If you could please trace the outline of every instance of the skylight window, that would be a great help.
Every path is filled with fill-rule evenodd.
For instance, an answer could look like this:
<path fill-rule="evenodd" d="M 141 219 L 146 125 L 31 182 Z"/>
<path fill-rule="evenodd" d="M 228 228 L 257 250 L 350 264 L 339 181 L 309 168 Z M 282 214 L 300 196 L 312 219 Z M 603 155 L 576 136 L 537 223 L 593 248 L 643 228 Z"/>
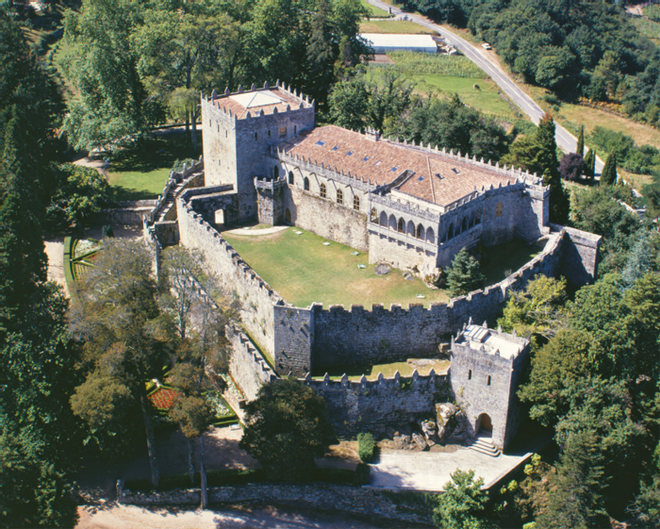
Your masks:
<path fill-rule="evenodd" d="M 416 180 L 420 182 L 424 180 L 424 176 L 421 176 Z"/>
<path fill-rule="evenodd" d="M 361 160 L 364 162 L 368 161 L 370 159 L 368 158 L 370 157 L 366 156 Z"/>
<path fill-rule="evenodd" d="M 460 174 L 460 171 L 456 168 L 452 168 L 452 171 L 456 174 Z"/>
<path fill-rule="evenodd" d="M 348 156 L 352 156 L 350 155 L 354 154 L 354 151 L 348 151 L 346 155 Z"/>
<path fill-rule="evenodd" d="M 435 175 L 438 179 L 442 179 L 442 177 L 440 173 L 436 173 L 436 175 Z"/>
<path fill-rule="evenodd" d="M 333 151 L 337 151 L 339 147 L 338 146 L 334 146 L 331 150 Z"/>
<path fill-rule="evenodd" d="M 392 167 L 391 172 L 393 172 L 397 171 L 398 167 Z"/>
<path fill-rule="evenodd" d="M 316 145 L 323 146 L 325 145 L 325 142 L 321 140 L 320 140 L 316 142 Z"/>

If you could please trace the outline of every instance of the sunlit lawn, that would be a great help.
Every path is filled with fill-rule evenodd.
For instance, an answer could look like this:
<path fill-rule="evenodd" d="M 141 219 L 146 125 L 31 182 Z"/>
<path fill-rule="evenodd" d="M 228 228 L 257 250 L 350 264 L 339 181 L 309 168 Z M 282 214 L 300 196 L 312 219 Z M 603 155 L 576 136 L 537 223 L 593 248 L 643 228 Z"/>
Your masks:
<path fill-rule="evenodd" d="M 134 146 L 124 150 L 115 152 L 111 158 L 108 174 L 109 183 L 113 186 L 116 200 L 129 200 L 152 199 L 161 194 L 171 170 L 176 160 L 195 159 L 199 157 L 193 151 L 184 134 L 180 132 L 171 132 L 144 139 Z"/>
<path fill-rule="evenodd" d="M 386 17 L 390 16 L 388 11 L 383 10 L 374 6 L 370 4 L 365 0 L 360 0 L 360 2 L 364 8 L 368 11 L 369 15 L 373 17 Z"/>
<path fill-rule="evenodd" d="M 364 374 L 368 380 L 376 380 L 380 372 L 386 378 L 392 378 L 397 370 L 401 377 L 410 377 L 416 369 L 419 375 L 428 375 L 432 368 L 436 374 L 445 374 L 450 364 L 450 360 L 437 359 L 423 365 L 416 365 L 411 358 L 412 362 L 397 362 L 364 366 L 356 365 L 322 368 L 312 374 L 315 377 L 323 377 L 327 371 L 331 379 L 339 379 L 343 374 L 347 374 L 350 380 L 357 381 Z"/>
<path fill-rule="evenodd" d="M 361 305 L 370 310 L 372 304 L 382 304 L 389 308 L 390 304 L 397 303 L 404 307 L 412 303 L 421 303 L 427 306 L 433 302 L 446 302 L 448 298 L 446 291 L 428 289 L 420 279 L 409 280 L 404 278 L 401 271 L 394 269 L 386 276 L 375 275 L 373 264 L 368 264 L 368 255 L 363 252 L 353 256 L 354 249 L 322 238 L 293 226 L 275 234 L 258 236 L 240 235 L 224 232 L 224 236 L 247 263 L 287 301 L 297 306 L 305 307 L 315 302 L 325 305 L 342 304 L 347 308 L 351 305 Z M 482 271 L 487 278 L 487 284 L 497 283 L 505 278 L 504 271 L 515 271 L 541 251 L 541 247 L 527 245 L 517 240 L 500 246 L 486 249 Z M 358 268 L 358 264 L 366 265 L 364 269 Z"/>

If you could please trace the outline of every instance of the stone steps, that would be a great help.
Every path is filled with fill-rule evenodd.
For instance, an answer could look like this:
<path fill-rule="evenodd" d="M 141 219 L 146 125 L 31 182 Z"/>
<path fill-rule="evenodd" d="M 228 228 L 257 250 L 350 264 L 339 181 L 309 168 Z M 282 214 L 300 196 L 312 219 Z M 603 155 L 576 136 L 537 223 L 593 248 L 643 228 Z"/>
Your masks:
<path fill-rule="evenodd" d="M 491 437 L 478 436 L 472 443 L 469 448 L 480 453 L 493 457 L 497 457 L 502 453 L 491 441 Z"/>

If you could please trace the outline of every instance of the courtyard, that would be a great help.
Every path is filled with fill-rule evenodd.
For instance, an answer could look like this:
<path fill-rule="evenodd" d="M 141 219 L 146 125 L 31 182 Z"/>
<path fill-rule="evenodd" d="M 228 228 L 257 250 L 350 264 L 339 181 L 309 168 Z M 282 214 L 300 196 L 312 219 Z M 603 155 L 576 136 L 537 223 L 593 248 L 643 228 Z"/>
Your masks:
<path fill-rule="evenodd" d="M 446 303 L 449 299 L 448 291 L 439 289 L 430 289 L 421 280 L 394 268 L 386 275 L 380 276 L 375 273 L 375 264 L 368 264 L 368 254 L 323 238 L 296 227 L 289 227 L 275 233 L 259 234 L 259 229 L 251 233 L 244 230 L 226 231 L 222 234 L 248 264 L 288 302 L 298 307 L 306 307 L 314 303 L 322 303 L 326 308 L 332 305 L 361 305 L 368 309 L 374 304 L 381 304 L 388 308 L 392 304 L 399 304 L 406 309 L 409 304 L 423 304 L 426 308 L 432 303 Z M 497 283 L 529 261 L 543 249 L 539 246 L 526 244 L 518 240 L 485 250 L 482 271 L 487 279 L 486 284 Z"/>

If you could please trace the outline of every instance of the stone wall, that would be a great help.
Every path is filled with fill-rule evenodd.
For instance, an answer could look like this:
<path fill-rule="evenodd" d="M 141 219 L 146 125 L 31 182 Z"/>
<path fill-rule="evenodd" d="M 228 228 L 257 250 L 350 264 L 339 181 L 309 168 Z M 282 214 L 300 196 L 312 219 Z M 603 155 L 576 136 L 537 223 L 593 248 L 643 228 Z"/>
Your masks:
<path fill-rule="evenodd" d="M 304 381 L 325 399 L 328 411 L 328 417 L 339 436 L 353 436 L 361 431 L 370 432 L 379 437 L 386 437 L 391 430 L 397 430 L 403 425 L 407 426 L 416 419 L 435 418 L 435 402 L 448 401 L 452 395 L 447 375 L 436 375 L 432 370 L 429 375 L 421 376 L 415 371 L 412 377 L 402 378 L 397 372 L 393 378 L 384 378 L 380 372 L 376 381 L 368 381 L 364 375 L 360 381 L 349 381 L 345 374 L 341 380 L 330 380 L 328 376 L 321 380 L 308 378 Z"/>
<path fill-rule="evenodd" d="M 177 211 L 181 243 L 185 246 L 202 252 L 210 272 L 215 274 L 228 291 L 233 293 L 241 304 L 241 315 L 243 323 L 251 338 L 257 341 L 260 347 L 272 354 L 274 345 L 273 323 L 274 319 L 274 306 L 285 304 L 284 300 L 257 274 L 245 263 L 229 243 L 207 222 L 191 206 L 186 200 L 187 194 L 197 190 L 190 190 L 177 198 Z"/>
<path fill-rule="evenodd" d="M 509 289 L 519 290 L 525 287 L 526 283 L 536 275 L 541 274 L 552 277 L 558 274 L 562 247 L 566 237 L 563 232 L 550 234 L 543 252 L 502 282 L 451 300 L 448 304 L 433 304 L 428 308 L 418 305 L 411 305 L 406 309 L 394 304 L 389 310 L 375 304 L 370 311 L 360 306 L 352 306 L 348 310 L 341 306 L 335 306 L 325 309 L 320 305 L 313 305 L 309 308 L 313 312 L 314 334 L 312 361 L 315 370 L 338 365 L 363 364 L 402 361 L 413 356 L 437 356 L 439 343 L 446 341 L 447 333 L 454 333 L 472 318 L 475 322 L 493 321 L 501 309 Z"/>
<path fill-rule="evenodd" d="M 282 224 L 286 222 L 284 207 L 284 198 L 285 190 L 287 185 L 284 177 L 273 180 L 268 180 L 255 178 L 255 186 L 257 190 L 257 203 L 259 223 L 273 225 L 273 226 Z"/>
<path fill-rule="evenodd" d="M 232 504 L 248 502 L 256 502 L 262 504 L 288 505 L 323 511 L 339 511 L 359 515 L 400 521 L 409 523 L 432 524 L 431 512 L 419 508 L 419 504 L 414 501 L 408 506 L 409 492 L 399 496 L 394 492 L 358 486 L 313 482 L 304 484 L 281 484 L 259 483 L 221 487 L 211 487 L 208 491 L 208 499 L 210 503 L 223 503 Z M 149 506 L 164 505 L 194 505 L 200 503 L 200 489 L 176 490 L 158 493 L 136 493 L 124 488 L 122 481 L 117 481 L 117 503 Z"/>
<path fill-rule="evenodd" d="M 564 276 L 572 284 L 578 286 L 594 282 L 596 278 L 598 262 L 600 257 L 599 252 L 601 237 L 597 235 L 572 228 L 564 228 L 566 235 L 566 243 L 563 248 L 562 260 L 560 274 Z M 553 228 L 561 228 L 553 224 Z"/>
<path fill-rule="evenodd" d="M 280 305 L 274 307 L 274 357 L 275 367 L 280 375 L 291 375 L 304 376 L 312 371 L 312 344 L 314 340 L 314 320 L 312 312 L 308 309 Z"/>
<path fill-rule="evenodd" d="M 250 401 L 256 399 L 258 391 L 262 384 L 267 383 L 278 378 L 277 376 L 247 336 L 236 325 L 230 324 L 226 326 L 226 335 L 231 345 L 232 351 L 229 368 L 229 371 L 235 381 L 243 391 L 247 400 Z"/>

